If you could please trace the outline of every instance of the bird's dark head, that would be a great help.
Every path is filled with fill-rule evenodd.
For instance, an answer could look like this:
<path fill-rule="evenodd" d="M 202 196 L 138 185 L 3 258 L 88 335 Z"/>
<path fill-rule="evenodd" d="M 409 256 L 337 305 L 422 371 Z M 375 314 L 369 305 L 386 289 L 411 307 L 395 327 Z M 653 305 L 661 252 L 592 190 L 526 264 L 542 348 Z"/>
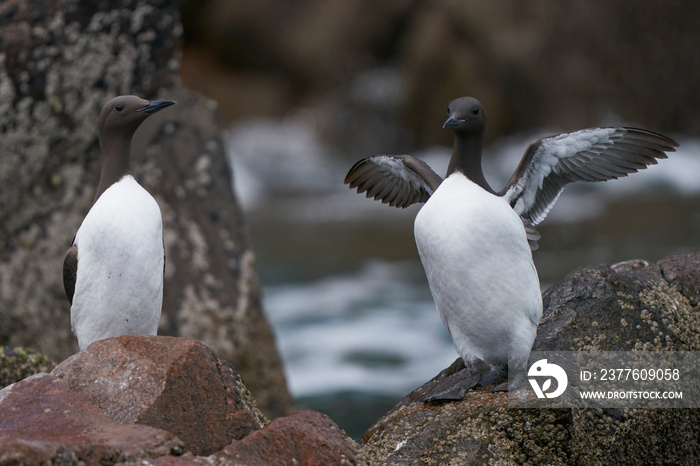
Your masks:
<path fill-rule="evenodd" d="M 115 133 L 122 133 L 124 136 L 131 137 L 140 124 L 149 116 L 168 106 L 175 104 L 175 101 L 165 100 L 156 100 L 150 101 L 134 96 L 129 95 L 115 97 L 105 104 L 101 112 L 99 122 L 99 128 L 101 136 L 106 132 Z"/>
<path fill-rule="evenodd" d="M 485 121 L 485 114 L 481 103 L 477 100 L 471 97 L 461 97 L 450 102 L 447 107 L 448 119 L 443 123 L 443 128 L 451 128 L 458 134 L 463 134 L 475 132 L 483 132 Z"/>

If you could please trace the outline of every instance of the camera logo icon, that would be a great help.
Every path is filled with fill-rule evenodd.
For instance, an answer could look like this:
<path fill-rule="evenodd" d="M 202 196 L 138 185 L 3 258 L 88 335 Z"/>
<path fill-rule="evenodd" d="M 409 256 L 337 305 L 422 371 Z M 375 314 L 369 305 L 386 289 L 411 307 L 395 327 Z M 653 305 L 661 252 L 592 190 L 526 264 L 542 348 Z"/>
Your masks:
<path fill-rule="evenodd" d="M 538 398 L 555 398 L 563 394 L 568 385 L 568 378 L 566 373 L 559 365 L 547 362 L 547 359 L 540 359 L 533 364 L 528 371 L 528 379 L 535 393 Z M 548 392 L 552 385 L 552 378 L 557 381 L 556 389 L 552 392 Z M 536 378 L 546 378 L 541 386 Z"/>

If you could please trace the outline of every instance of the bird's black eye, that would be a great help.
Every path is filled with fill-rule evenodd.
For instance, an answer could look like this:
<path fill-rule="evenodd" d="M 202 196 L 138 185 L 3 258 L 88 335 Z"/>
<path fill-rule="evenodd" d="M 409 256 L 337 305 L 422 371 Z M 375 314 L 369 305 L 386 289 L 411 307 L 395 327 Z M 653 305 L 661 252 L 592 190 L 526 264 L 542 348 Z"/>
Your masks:
<path fill-rule="evenodd" d="M 120 104 L 122 103 L 115 105 L 115 109 L 118 111 L 122 111 L 125 107 L 124 104 Z"/>
<path fill-rule="evenodd" d="M 472 109 L 472 113 L 475 115 L 478 115 L 480 111 L 480 108 L 479 107 L 475 107 Z"/>

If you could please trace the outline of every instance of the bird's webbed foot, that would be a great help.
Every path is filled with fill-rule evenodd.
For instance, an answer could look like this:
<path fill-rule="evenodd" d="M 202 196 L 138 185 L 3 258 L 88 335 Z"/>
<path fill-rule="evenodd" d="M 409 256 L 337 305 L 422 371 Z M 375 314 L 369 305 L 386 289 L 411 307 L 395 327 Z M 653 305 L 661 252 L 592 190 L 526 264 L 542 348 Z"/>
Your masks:
<path fill-rule="evenodd" d="M 501 379 L 507 374 L 505 365 L 492 365 L 480 359 L 473 360 L 467 364 L 460 358 L 449 367 L 441 372 L 432 380 L 433 384 L 422 393 L 422 401 L 427 402 L 443 402 L 458 401 L 462 400 L 467 392 L 475 387 L 488 385 Z"/>
<path fill-rule="evenodd" d="M 494 392 L 509 392 L 514 391 L 527 385 L 527 380 L 526 375 L 524 371 L 517 373 L 511 380 L 503 382 L 494 387 L 491 391 Z"/>

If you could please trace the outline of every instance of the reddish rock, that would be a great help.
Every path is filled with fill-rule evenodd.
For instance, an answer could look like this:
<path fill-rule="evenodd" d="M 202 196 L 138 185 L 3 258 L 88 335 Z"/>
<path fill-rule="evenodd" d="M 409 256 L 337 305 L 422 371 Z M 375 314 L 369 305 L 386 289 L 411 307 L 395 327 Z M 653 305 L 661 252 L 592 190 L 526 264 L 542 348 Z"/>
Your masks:
<path fill-rule="evenodd" d="M 143 425 L 124 425 L 115 423 L 101 410 L 92 404 L 85 396 L 71 390 L 65 382 L 50 374 L 41 373 L 7 387 L 0 392 L 0 465 L 21 464 L 111 464 L 182 453 L 182 443 L 172 434 L 163 430 Z"/>
<path fill-rule="evenodd" d="M 249 466 L 279 464 L 312 465 L 328 465 L 355 464 L 357 460 L 357 449 L 355 443 L 327 416 L 319 412 L 303 410 L 286 417 L 276 419 L 263 429 L 252 433 L 243 439 L 232 444 L 209 458 L 213 464 L 244 464 Z"/>
<path fill-rule="evenodd" d="M 208 461 L 208 457 L 193 456 L 192 454 L 188 453 L 181 456 L 165 456 L 154 459 L 142 459 L 135 462 L 126 463 L 122 466 L 186 466 L 202 464 L 200 465 L 212 465 Z M 219 466 L 240 466 L 240 464 L 229 464 L 225 462 L 221 462 L 216 465 Z"/>
<path fill-rule="evenodd" d="M 189 338 L 142 335 L 126 335 L 95 342 L 84 350 L 59 364 L 51 373 L 67 383 L 70 388 L 84 395 L 103 410 L 115 422 L 123 424 L 143 424 L 166 430 L 178 436 L 184 443 L 186 450 L 198 455 L 208 455 L 222 449 L 233 440 L 242 438 L 252 431 L 261 428 L 267 421 L 257 408 L 248 390 L 234 369 L 203 344 Z"/>

